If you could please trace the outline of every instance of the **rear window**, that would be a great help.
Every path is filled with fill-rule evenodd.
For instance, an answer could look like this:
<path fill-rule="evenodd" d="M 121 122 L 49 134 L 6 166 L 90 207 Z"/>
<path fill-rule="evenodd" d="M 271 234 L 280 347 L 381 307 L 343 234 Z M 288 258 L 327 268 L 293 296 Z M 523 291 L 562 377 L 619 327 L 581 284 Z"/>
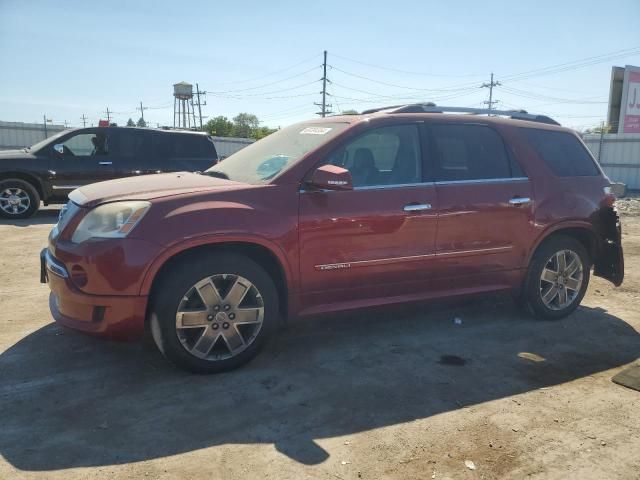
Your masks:
<path fill-rule="evenodd" d="M 518 168 L 517 175 L 512 175 L 512 166 L 503 141 L 499 134 L 491 128 L 481 125 L 449 124 L 437 124 L 431 126 L 436 157 L 436 181 L 460 181 L 507 178 L 514 176 L 521 176 L 522 172 Z"/>
<path fill-rule="evenodd" d="M 198 158 L 215 159 L 217 155 L 212 139 L 206 135 L 183 134 L 170 134 L 157 132 L 154 136 L 153 143 L 153 147 L 154 155 L 160 157 L 185 158 Z"/>
<path fill-rule="evenodd" d="M 593 176 L 600 175 L 594 161 L 587 150 L 575 136 L 569 133 L 554 131 L 526 128 L 522 129 L 525 136 L 541 158 L 546 162 L 555 174 L 562 177 L 581 176 Z"/>

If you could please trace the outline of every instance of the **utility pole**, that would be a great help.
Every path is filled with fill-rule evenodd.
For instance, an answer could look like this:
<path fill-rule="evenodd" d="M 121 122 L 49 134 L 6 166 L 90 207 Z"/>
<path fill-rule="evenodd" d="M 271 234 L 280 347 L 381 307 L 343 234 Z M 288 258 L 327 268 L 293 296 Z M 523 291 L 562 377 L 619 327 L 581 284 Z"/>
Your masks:
<path fill-rule="evenodd" d="M 86 127 L 86 119 L 87 119 L 84 113 L 81 118 L 83 124 L 83 128 Z"/>
<path fill-rule="evenodd" d="M 327 52 L 325 49 L 324 53 L 323 70 L 323 75 L 322 79 L 323 83 L 322 96 L 322 104 L 314 103 L 314 104 L 321 107 L 321 112 L 317 112 L 321 117 L 325 117 L 329 113 L 333 113 L 327 110 L 332 106 L 326 104 L 326 95 L 327 97 L 326 87 L 328 79 L 327 78 Z"/>
<path fill-rule="evenodd" d="M 196 92 L 197 102 L 199 117 L 200 130 L 202 130 L 203 129 L 201 105 L 205 105 L 206 107 L 206 101 L 203 102 L 205 103 L 201 103 L 200 95 L 206 95 L 207 91 L 200 91 L 199 88 L 198 83 L 196 83 Z"/>
<path fill-rule="evenodd" d="M 143 123 L 147 124 L 146 123 L 144 119 L 144 110 L 145 110 L 149 107 L 143 107 L 143 104 L 141 100 L 140 102 L 140 107 L 135 109 L 139 109 L 141 112 L 141 116 Z"/>
<path fill-rule="evenodd" d="M 108 107 L 107 106 L 106 112 L 102 112 L 105 113 L 106 113 L 107 117 L 107 121 L 110 125 L 111 115 L 111 113 Z"/>
<path fill-rule="evenodd" d="M 43 115 L 43 119 L 44 129 L 45 139 L 48 138 L 47 121 L 46 115 L 47 114 Z"/>
<path fill-rule="evenodd" d="M 65 119 L 64 121 L 64 124 L 65 128 L 68 128 L 68 123 Z"/>
<path fill-rule="evenodd" d="M 488 105 L 488 110 L 491 111 L 493 107 L 494 104 L 498 102 L 493 100 L 492 91 L 493 93 L 493 88 L 502 84 L 498 81 L 494 81 L 494 75 L 492 71 L 491 75 L 491 79 L 490 83 L 483 83 L 480 88 L 489 88 L 489 100 L 484 102 L 484 103 Z"/>

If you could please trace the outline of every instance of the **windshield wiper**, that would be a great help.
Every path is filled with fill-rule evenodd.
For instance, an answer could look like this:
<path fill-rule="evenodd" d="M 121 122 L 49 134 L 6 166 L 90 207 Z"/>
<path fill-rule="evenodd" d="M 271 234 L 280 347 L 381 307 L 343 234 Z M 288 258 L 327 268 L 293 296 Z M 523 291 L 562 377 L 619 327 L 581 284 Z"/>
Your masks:
<path fill-rule="evenodd" d="M 201 173 L 203 173 L 203 174 L 214 177 L 229 180 L 229 178 L 227 174 L 223 172 L 219 171 L 206 171 Z"/>

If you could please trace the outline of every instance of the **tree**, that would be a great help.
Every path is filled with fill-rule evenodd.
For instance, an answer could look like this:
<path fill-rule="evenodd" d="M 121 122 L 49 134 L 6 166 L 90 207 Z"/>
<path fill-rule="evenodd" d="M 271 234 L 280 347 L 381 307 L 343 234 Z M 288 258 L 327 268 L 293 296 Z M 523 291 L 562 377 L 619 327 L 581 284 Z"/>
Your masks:
<path fill-rule="evenodd" d="M 357 115 L 358 113 L 359 112 L 353 109 L 349 109 L 342 112 L 340 113 L 343 115 Z"/>
<path fill-rule="evenodd" d="M 134 127 L 135 125 L 134 121 L 130 118 L 129 118 L 126 124 L 127 127 Z"/>
<path fill-rule="evenodd" d="M 252 138 L 254 138 L 258 140 L 267 136 L 276 131 L 277 131 L 277 129 L 273 129 L 265 126 L 261 127 L 255 128 L 252 134 Z"/>
<path fill-rule="evenodd" d="M 259 121 L 256 115 L 245 113 L 240 113 L 235 117 L 233 119 L 234 125 L 233 132 L 233 136 L 243 138 L 251 138 L 253 133 L 259 128 Z"/>
<path fill-rule="evenodd" d="M 203 127 L 205 131 L 214 136 L 224 137 L 228 137 L 233 136 L 234 124 L 227 117 L 223 116 L 217 116 L 206 123 Z"/>
<path fill-rule="evenodd" d="M 137 126 L 140 127 L 147 127 L 147 124 L 145 120 L 144 120 L 141 116 L 137 122 Z"/>

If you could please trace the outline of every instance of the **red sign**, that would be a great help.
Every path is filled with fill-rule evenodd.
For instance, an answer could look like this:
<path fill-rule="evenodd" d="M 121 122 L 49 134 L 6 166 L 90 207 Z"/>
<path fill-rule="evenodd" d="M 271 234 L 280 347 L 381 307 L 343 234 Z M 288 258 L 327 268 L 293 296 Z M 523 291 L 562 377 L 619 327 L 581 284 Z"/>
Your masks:
<path fill-rule="evenodd" d="M 627 92 L 627 99 L 622 101 L 627 101 L 624 119 L 623 133 L 640 133 L 640 72 L 634 71 L 629 73 L 628 87 Z"/>
<path fill-rule="evenodd" d="M 107 120 L 99 120 L 99 122 L 98 126 L 101 127 L 108 127 L 109 125 L 109 121 Z"/>

